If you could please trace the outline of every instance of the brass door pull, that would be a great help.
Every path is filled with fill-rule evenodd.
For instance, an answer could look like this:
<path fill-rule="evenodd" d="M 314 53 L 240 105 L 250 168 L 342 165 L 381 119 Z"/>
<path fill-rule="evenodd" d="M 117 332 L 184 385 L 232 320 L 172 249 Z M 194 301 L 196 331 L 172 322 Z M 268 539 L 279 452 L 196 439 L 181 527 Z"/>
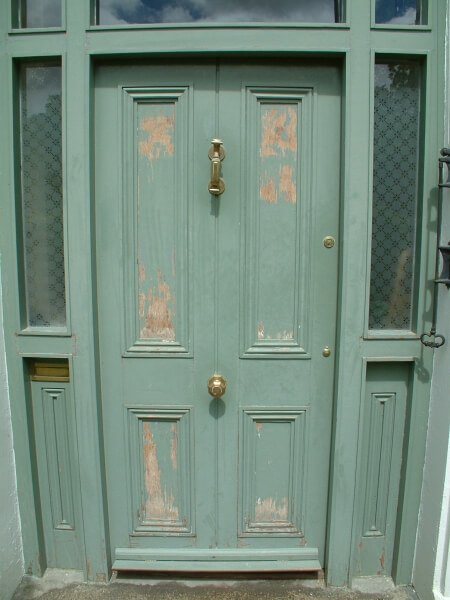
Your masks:
<path fill-rule="evenodd" d="M 226 389 L 226 381 L 224 377 L 215 373 L 208 381 L 208 391 L 210 395 L 216 398 L 221 397 L 225 393 Z"/>
<path fill-rule="evenodd" d="M 211 161 L 210 172 L 210 180 L 208 186 L 209 192 L 214 195 L 219 195 L 223 193 L 226 185 L 221 177 L 221 162 L 225 157 L 225 153 L 222 140 L 214 138 L 211 142 L 212 146 L 209 150 L 208 155 Z"/>

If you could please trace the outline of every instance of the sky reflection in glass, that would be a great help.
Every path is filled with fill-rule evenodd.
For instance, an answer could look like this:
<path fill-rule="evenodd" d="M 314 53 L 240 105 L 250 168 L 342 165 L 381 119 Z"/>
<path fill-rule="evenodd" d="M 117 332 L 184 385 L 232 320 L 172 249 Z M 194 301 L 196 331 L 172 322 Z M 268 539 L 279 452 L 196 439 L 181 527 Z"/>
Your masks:
<path fill-rule="evenodd" d="M 62 4 L 61 0 L 20 0 L 20 27 L 25 28 L 38 28 L 61 27 L 62 23 Z"/>
<path fill-rule="evenodd" d="M 335 23 L 335 0 L 227 0 L 223 2 L 212 2 L 208 0 L 126 0 L 99 0 L 99 25 L 108 25 L 167 23 L 224 22 L 284 22 Z"/>
<path fill-rule="evenodd" d="M 419 15 L 417 8 L 420 0 L 376 0 L 375 19 L 376 23 L 382 24 L 403 25 L 412 25 L 417 24 Z"/>

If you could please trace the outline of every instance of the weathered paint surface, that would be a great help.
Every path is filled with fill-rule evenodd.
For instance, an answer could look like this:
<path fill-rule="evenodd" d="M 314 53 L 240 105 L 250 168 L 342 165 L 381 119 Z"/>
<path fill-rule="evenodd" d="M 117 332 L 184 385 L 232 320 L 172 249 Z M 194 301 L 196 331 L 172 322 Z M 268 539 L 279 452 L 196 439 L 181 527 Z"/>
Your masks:
<path fill-rule="evenodd" d="M 140 292 L 138 297 L 139 301 L 139 315 L 141 319 L 145 317 L 144 325 L 141 329 L 140 333 L 140 337 L 144 339 L 154 338 L 171 341 L 175 340 L 175 331 L 173 321 L 175 302 L 175 298 L 172 296 L 169 285 L 158 268 L 157 274 L 158 280 L 156 290 L 150 287 L 147 294 Z"/>
<path fill-rule="evenodd" d="M 268 203 L 277 203 L 278 199 L 277 191 L 275 186 L 275 182 L 273 177 L 268 177 L 266 173 L 262 182 L 261 181 L 260 193 L 260 197 Z"/>
<path fill-rule="evenodd" d="M 264 499 L 258 498 L 255 507 L 255 521 L 258 523 L 268 523 L 280 521 L 285 522 L 288 520 L 288 504 L 286 498 L 281 498 L 279 501 L 275 498 L 269 497 Z"/>
<path fill-rule="evenodd" d="M 144 454 L 145 484 L 147 495 L 145 506 L 145 516 L 147 520 L 171 520 L 178 521 L 178 509 L 174 504 L 174 497 L 171 491 L 167 492 L 166 486 L 162 487 L 162 474 L 158 463 L 157 450 L 150 427 L 148 422 L 143 424 L 144 440 Z"/>
<path fill-rule="evenodd" d="M 175 119 L 175 115 L 161 115 L 154 117 L 143 118 L 139 127 L 148 134 L 148 140 L 139 142 L 139 151 L 141 155 L 147 156 L 150 163 L 159 158 L 162 150 L 165 155 L 173 156 L 174 151 L 174 147 L 172 139 Z"/>
<path fill-rule="evenodd" d="M 286 108 L 273 108 L 265 112 L 262 117 L 262 134 L 261 157 L 285 155 L 286 151 L 289 150 L 295 154 L 297 151 L 297 116 L 293 107 Z"/>
<path fill-rule="evenodd" d="M 287 107 L 267 108 L 261 118 L 261 148 L 260 152 L 261 162 L 260 198 L 270 204 L 276 204 L 281 197 L 288 203 L 295 204 L 297 196 L 297 186 L 295 181 L 297 156 L 297 116 L 296 111 L 292 106 Z"/>
<path fill-rule="evenodd" d="M 296 202 L 297 190 L 295 182 L 293 180 L 293 167 L 288 165 L 284 165 L 280 167 L 280 182 L 279 187 L 280 191 L 284 196 L 286 201 L 295 204 Z"/>
<path fill-rule="evenodd" d="M 177 469 L 177 461 L 178 443 L 178 439 L 177 426 L 173 423 L 170 428 L 171 436 L 171 446 L 170 455 L 173 469 Z"/>
<path fill-rule="evenodd" d="M 262 323 L 258 323 L 258 330 L 257 334 L 258 340 L 288 340 L 293 339 L 293 330 L 285 330 L 278 332 L 274 335 L 266 334 L 265 333 L 264 327 Z"/>

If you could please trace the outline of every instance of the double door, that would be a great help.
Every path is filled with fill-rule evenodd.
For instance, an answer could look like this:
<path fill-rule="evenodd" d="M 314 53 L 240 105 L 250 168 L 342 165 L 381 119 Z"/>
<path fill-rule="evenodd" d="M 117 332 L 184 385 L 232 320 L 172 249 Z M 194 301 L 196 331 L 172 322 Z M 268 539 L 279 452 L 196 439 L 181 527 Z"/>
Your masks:
<path fill-rule="evenodd" d="M 98 66 L 96 74 L 95 113 L 95 204 L 98 317 L 104 451 L 110 536 L 114 569 L 200 570 L 313 570 L 324 567 L 335 357 L 340 169 L 340 76 L 338 66 L 329 63 L 269 60 L 250 62 L 128 63 Z M 208 381 L 220 375 L 227 383 L 208 388 Z"/>

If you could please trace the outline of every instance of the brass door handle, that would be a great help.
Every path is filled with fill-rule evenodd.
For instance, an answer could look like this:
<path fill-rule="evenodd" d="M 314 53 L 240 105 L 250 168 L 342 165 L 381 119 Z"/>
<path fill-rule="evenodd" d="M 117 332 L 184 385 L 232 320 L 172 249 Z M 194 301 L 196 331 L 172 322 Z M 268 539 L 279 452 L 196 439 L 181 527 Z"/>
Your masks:
<path fill-rule="evenodd" d="M 210 169 L 210 180 L 208 184 L 209 192 L 214 195 L 219 195 L 223 193 L 226 185 L 221 177 L 221 162 L 225 157 L 225 153 L 222 140 L 215 138 L 211 142 L 212 145 L 209 150 L 208 155 L 211 162 Z"/>
<path fill-rule="evenodd" d="M 215 373 L 208 381 L 208 391 L 210 395 L 216 398 L 221 397 L 225 393 L 226 389 L 226 381 L 224 377 Z"/>

